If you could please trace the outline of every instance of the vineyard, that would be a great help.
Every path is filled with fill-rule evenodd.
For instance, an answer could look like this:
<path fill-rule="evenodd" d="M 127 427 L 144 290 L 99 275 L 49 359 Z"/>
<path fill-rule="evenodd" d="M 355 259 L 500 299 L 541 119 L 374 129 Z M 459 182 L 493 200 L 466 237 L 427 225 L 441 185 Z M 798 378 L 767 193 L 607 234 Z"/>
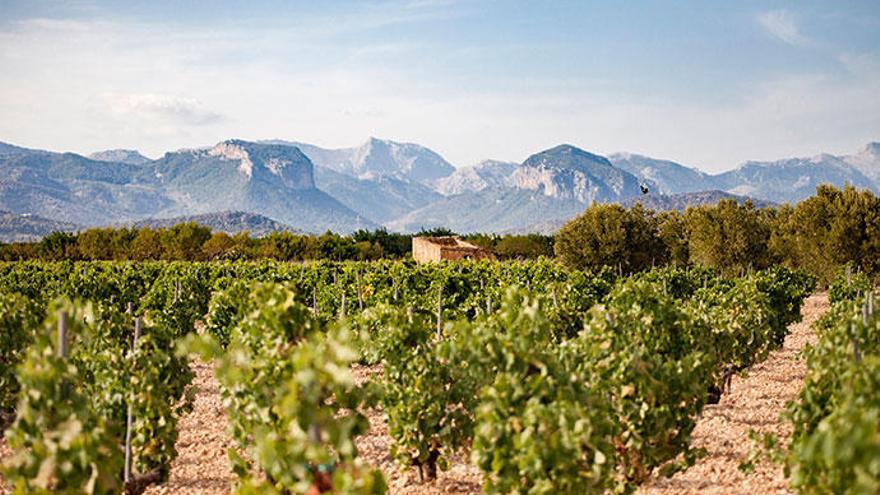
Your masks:
<path fill-rule="evenodd" d="M 630 275 L 611 269 L 588 273 L 540 260 L 528 262 L 471 262 L 416 265 L 407 261 L 290 263 L 272 262 L 23 262 L 0 264 L 0 426 L 13 453 L 2 462 L 2 479 L 17 493 L 138 493 L 167 481 L 177 454 L 178 425 L 193 406 L 193 360 L 212 364 L 233 446 L 228 453 L 236 479 L 231 489 L 238 494 L 386 493 L 389 485 L 383 471 L 360 456 L 357 442 L 370 432 L 369 411 L 380 411 L 392 442 L 386 455 L 427 485 L 462 458 L 480 473 L 484 492 L 544 494 L 629 493 L 657 478 L 685 471 L 706 453 L 692 445 L 694 428 L 707 405 L 719 403 L 732 382 L 783 345 L 790 325 L 799 320 L 804 299 L 813 291 L 814 279 L 802 272 L 776 267 L 729 277 L 713 269 L 660 267 Z M 880 474 L 880 319 L 874 313 L 868 278 L 848 271 L 838 277 L 829 292 L 834 306 L 815 326 L 819 342 L 805 350 L 808 371 L 803 390 L 785 414 L 794 431 L 788 444 L 767 435 L 753 460 L 766 455 L 786 467 L 792 487 L 801 493 L 878 493 Z M 371 369 L 366 379 L 356 379 L 354 370 Z"/>

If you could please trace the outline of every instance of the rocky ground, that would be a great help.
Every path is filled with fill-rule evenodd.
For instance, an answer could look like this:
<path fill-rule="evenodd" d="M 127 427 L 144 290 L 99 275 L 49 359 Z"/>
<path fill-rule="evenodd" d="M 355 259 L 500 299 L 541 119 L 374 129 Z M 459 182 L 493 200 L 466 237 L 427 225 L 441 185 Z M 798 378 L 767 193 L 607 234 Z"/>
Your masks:
<path fill-rule="evenodd" d="M 192 365 L 195 376 L 193 383 L 196 392 L 192 412 L 180 420 L 177 446 L 178 456 L 173 463 L 169 480 L 165 484 L 150 487 L 146 493 L 154 495 L 161 494 L 175 494 L 202 495 L 228 493 L 230 485 L 235 478 L 227 454 L 228 448 L 234 445 L 226 430 L 227 420 L 221 401 L 219 390 L 211 365 L 197 360 Z"/>
<path fill-rule="evenodd" d="M 765 463 L 759 463 L 753 473 L 746 475 L 737 468 L 749 451 L 748 433 L 751 429 L 761 433 L 772 432 L 784 438 L 791 432 L 779 416 L 786 402 L 794 398 L 802 386 L 806 366 L 796 356 L 806 343 L 816 340 L 809 325 L 828 308 L 827 295 L 818 294 L 806 299 L 802 322 L 793 325 L 783 348 L 772 353 L 767 360 L 750 370 L 748 374 L 733 379 L 731 391 L 716 405 L 707 406 L 694 431 L 693 447 L 706 449 L 707 455 L 691 468 L 671 478 L 656 479 L 640 490 L 641 494 L 754 494 L 789 493 L 781 468 Z M 194 365 L 196 394 L 194 410 L 181 421 L 178 445 L 179 455 L 172 467 L 170 480 L 164 485 L 150 488 L 149 494 L 227 494 L 234 478 L 226 453 L 232 442 L 226 431 L 227 423 L 212 370 L 208 364 L 197 361 Z M 367 414 L 372 427 L 370 432 L 357 442 L 365 461 L 384 470 L 391 494 L 480 493 L 480 472 L 463 459 L 458 459 L 431 484 L 420 484 L 416 470 L 399 468 L 389 454 L 391 441 L 380 411 L 370 410 Z M 357 367 L 354 371 L 357 380 L 364 381 L 381 372 L 380 368 Z M 4 441 L 0 440 L 0 460 L 10 454 Z M 0 495 L 7 495 L 10 490 L 4 488 L 0 477 Z"/>
<path fill-rule="evenodd" d="M 11 451 L 8 447 L 5 438 L 0 438 L 0 461 L 12 455 Z M 11 494 L 11 490 L 4 482 L 2 475 L 0 475 L 0 495 L 7 495 Z"/>

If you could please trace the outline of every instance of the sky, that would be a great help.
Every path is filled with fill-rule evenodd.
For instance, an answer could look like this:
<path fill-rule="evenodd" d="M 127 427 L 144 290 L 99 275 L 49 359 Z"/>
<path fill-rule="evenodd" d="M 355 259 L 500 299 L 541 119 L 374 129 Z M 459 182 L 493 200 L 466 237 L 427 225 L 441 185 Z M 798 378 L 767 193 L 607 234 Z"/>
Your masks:
<path fill-rule="evenodd" d="M 327 147 L 354 147 L 371 136 L 426 145 L 460 167 L 488 158 L 520 162 L 531 154 L 565 142 L 601 154 L 624 151 L 673 160 L 711 172 L 730 169 L 747 160 L 769 160 L 822 153 L 848 154 L 880 138 L 880 4 L 875 1 L 586 1 L 418 0 L 334 1 L 196 1 L 0 0 L 0 141 L 28 147 L 84 153 L 110 148 L 132 148 L 154 158 L 169 150 L 210 145 L 228 138 L 297 140 Z"/>

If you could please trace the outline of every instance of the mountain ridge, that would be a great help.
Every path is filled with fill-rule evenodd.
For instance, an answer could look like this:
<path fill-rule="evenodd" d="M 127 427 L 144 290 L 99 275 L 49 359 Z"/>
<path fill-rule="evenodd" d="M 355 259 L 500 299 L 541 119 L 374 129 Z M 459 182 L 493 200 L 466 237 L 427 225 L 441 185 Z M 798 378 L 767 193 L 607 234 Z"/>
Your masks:
<path fill-rule="evenodd" d="M 440 155 L 426 147 L 413 143 L 406 143 L 370 137 L 366 142 L 356 147 L 331 149 L 294 141 L 275 140 L 261 141 L 272 144 L 279 144 L 297 147 L 310 158 L 314 164 L 356 178 L 367 179 L 388 176 L 424 183 L 445 177 L 456 171 L 454 167 Z"/>
<path fill-rule="evenodd" d="M 133 150 L 109 150 L 86 156 L 25 148 L 0 142 L 0 209 L 84 227 L 135 222 L 149 218 L 173 218 L 237 210 L 262 215 L 303 232 L 341 231 L 384 227 L 406 230 L 437 226 L 459 226 L 462 231 L 502 232 L 538 224 L 551 224 L 596 202 L 673 201 L 665 196 L 688 194 L 718 199 L 723 195 L 749 196 L 756 202 L 794 202 L 813 194 L 818 183 L 830 183 L 838 187 L 848 184 L 880 192 L 880 143 L 872 142 L 850 155 L 819 154 L 808 158 L 789 158 L 773 161 L 749 161 L 732 170 L 712 175 L 675 162 L 632 153 L 614 153 L 604 157 L 565 143 L 533 154 L 520 163 L 488 160 L 469 167 L 455 168 L 440 155 L 418 144 L 371 138 L 358 147 L 332 149 L 284 140 L 250 141 L 232 138 L 209 146 L 171 151 L 152 161 Z"/>
<path fill-rule="evenodd" d="M 10 243 L 13 242 L 31 242 L 40 240 L 43 237 L 53 232 L 59 231 L 66 232 L 74 232 L 79 230 L 83 227 L 70 223 L 57 221 L 30 214 L 18 214 L 7 211 L 0 211 L 0 242 Z"/>
<path fill-rule="evenodd" d="M 546 195 L 558 198 L 573 199 L 585 204 L 589 204 L 596 201 L 602 202 L 640 194 L 638 179 L 630 173 L 615 167 L 607 158 L 596 155 L 571 145 L 564 144 L 530 155 L 514 173 L 516 187 L 522 189 L 541 190 Z"/>
<path fill-rule="evenodd" d="M 7 147 L 0 157 L 0 208 L 17 213 L 28 213 L 87 226 L 107 225 L 153 217 L 169 217 L 229 210 L 244 210 L 269 216 L 304 231 L 336 230 L 346 232 L 362 228 L 375 228 L 377 224 L 357 214 L 329 195 L 315 187 L 312 162 L 297 148 L 259 144 L 235 139 L 220 142 L 212 147 L 168 152 L 160 158 L 140 165 L 93 160 L 73 153 L 58 153 Z"/>
<path fill-rule="evenodd" d="M 261 237 L 269 233 L 285 231 L 296 233 L 301 233 L 297 229 L 262 215 L 241 211 L 221 211 L 221 212 L 165 218 L 153 218 L 140 220 L 129 224 L 137 228 L 168 228 L 181 223 L 195 223 L 209 228 L 214 232 L 220 232 L 232 235 L 247 231 L 252 236 Z"/>
<path fill-rule="evenodd" d="M 125 149 L 111 149 L 90 153 L 87 157 L 91 159 L 99 161 L 123 163 L 133 165 L 142 165 L 152 160 L 151 159 L 139 153 L 137 150 Z"/>

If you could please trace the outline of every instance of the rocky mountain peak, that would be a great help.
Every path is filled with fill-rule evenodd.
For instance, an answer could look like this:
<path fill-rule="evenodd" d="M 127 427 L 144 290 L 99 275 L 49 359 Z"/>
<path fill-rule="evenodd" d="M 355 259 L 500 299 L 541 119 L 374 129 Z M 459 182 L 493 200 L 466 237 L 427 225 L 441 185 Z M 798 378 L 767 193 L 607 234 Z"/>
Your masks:
<path fill-rule="evenodd" d="M 615 168 L 607 158 L 593 154 L 571 145 L 563 144 L 530 156 L 514 173 L 515 187 L 542 191 L 545 195 L 562 199 L 572 199 L 587 204 L 598 201 L 620 200 L 640 194 L 638 179 L 628 172 Z"/>
<path fill-rule="evenodd" d="M 217 144 L 206 152 L 209 156 L 216 157 L 226 160 L 233 161 L 240 161 L 239 170 L 250 178 L 253 176 L 253 164 L 247 151 L 238 141 L 233 140 L 229 140 Z"/>
<path fill-rule="evenodd" d="M 560 169 L 575 169 L 584 170 L 596 165 L 601 166 L 613 167 L 612 163 L 605 157 L 591 153 L 570 144 L 563 144 L 530 156 L 522 165 L 530 167 L 546 167 Z"/>
<path fill-rule="evenodd" d="M 328 149 L 306 144 L 295 144 L 317 165 L 359 179 L 377 179 L 385 177 L 426 184 L 451 174 L 456 169 L 438 154 L 427 148 L 416 144 L 398 142 L 371 137 L 366 142 L 354 148 Z"/>
<path fill-rule="evenodd" d="M 862 150 L 855 154 L 842 158 L 846 163 L 855 168 L 863 174 L 875 182 L 876 190 L 880 190 L 880 142 L 869 142 Z"/>
<path fill-rule="evenodd" d="M 635 153 L 622 152 L 610 154 L 608 158 L 614 166 L 636 176 L 652 193 L 673 194 L 688 192 L 696 190 L 708 190 L 714 187 L 710 176 L 694 168 L 685 166 L 669 160 L 658 159 Z"/>
<path fill-rule="evenodd" d="M 124 163 L 132 165 L 142 165 L 152 160 L 132 149 L 110 149 L 92 153 L 87 157 L 93 160 L 107 162 Z"/>
<path fill-rule="evenodd" d="M 448 196 L 470 191 L 477 192 L 489 188 L 506 188 L 514 185 L 513 175 L 519 165 L 515 163 L 492 160 L 485 160 L 475 165 L 458 169 L 448 176 L 437 180 L 434 184 L 434 189 L 444 195 Z"/>
<path fill-rule="evenodd" d="M 296 146 L 256 143 L 234 139 L 221 142 L 208 150 L 206 155 L 224 160 L 239 162 L 239 171 L 250 179 L 259 178 L 264 175 L 269 174 L 279 177 L 286 187 L 297 189 L 314 188 L 313 164 Z"/>

